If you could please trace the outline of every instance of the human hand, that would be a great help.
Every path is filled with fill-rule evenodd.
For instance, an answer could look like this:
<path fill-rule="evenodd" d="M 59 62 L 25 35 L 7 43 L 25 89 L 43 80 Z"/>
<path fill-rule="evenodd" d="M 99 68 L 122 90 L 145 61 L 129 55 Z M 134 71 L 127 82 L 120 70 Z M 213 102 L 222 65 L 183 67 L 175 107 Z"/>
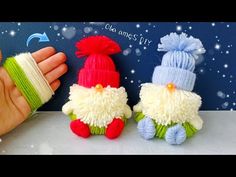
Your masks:
<path fill-rule="evenodd" d="M 24 97 L 21 93 L 17 88 L 5 69 L 2 67 L 0 67 L 0 136 L 10 131 L 16 127 L 24 121 L 28 117 L 31 112 L 30 106 Z M 47 47 L 32 53 L 32 55 L 39 67 L 42 72 L 49 83 L 53 91 L 55 91 L 59 88 L 60 84 L 59 77 L 66 73 L 68 69 L 66 63 L 65 65 L 66 58 L 65 54 L 61 52 L 57 53 L 53 47 Z M 2 58 L 1 51 L 0 53 L 0 63 Z"/>

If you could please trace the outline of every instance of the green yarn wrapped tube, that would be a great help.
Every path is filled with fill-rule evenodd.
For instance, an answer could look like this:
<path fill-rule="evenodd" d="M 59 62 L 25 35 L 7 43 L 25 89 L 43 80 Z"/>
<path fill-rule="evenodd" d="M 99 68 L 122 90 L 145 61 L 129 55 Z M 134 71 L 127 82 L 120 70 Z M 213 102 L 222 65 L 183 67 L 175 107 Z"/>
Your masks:
<path fill-rule="evenodd" d="M 41 101 L 39 96 L 34 87 L 28 79 L 24 72 L 21 68 L 17 63 L 13 57 L 9 57 L 5 62 L 3 65 L 3 66 L 6 70 L 17 87 L 21 92 L 26 99 L 30 106 L 32 111 L 33 112 L 39 108 L 43 104 Z"/>
<path fill-rule="evenodd" d="M 101 127 L 93 126 L 89 125 L 90 133 L 94 135 L 104 135 L 106 131 L 106 128 L 105 127 Z M 71 113 L 68 115 L 71 121 L 73 121 L 77 119 L 77 116 L 75 114 Z M 123 120 L 126 125 L 127 122 L 127 118 L 123 117 L 122 118 L 122 122 Z"/>
<path fill-rule="evenodd" d="M 171 124 L 165 125 L 158 124 L 154 121 L 153 121 L 155 124 L 156 131 L 156 135 L 155 136 L 161 139 L 163 139 L 165 136 L 165 134 L 168 128 L 173 126 L 177 124 L 178 123 L 174 123 L 172 122 Z M 188 138 L 192 137 L 198 130 L 192 126 L 189 122 L 184 122 L 186 123 L 182 123 L 182 125 L 185 129 L 187 137 Z M 146 116 L 141 112 L 136 112 L 134 116 L 135 121 L 138 122 L 144 118 Z"/>
<path fill-rule="evenodd" d="M 198 130 L 191 125 L 190 123 L 186 122 L 185 123 L 181 125 L 185 128 L 187 137 L 188 138 L 192 137 Z"/>
<path fill-rule="evenodd" d="M 138 122 L 146 116 L 141 112 L 136 112 L 134 116 L 135 121 Z"/>
<path fill-rule="evenodd" d="M 101 135 L 105 134 L 106 129 L 107 128 L 103 127 L 89 126 L 91 134 L 96 135 Z"/>

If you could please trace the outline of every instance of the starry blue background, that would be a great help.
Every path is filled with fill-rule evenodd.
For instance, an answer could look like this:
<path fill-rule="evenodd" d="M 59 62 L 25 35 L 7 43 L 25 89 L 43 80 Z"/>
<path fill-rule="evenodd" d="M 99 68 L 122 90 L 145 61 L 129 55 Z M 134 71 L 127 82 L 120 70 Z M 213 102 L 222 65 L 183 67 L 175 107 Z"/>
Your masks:
<path fill-rule="evenodd" d="M 92 35 L 101 34 L 106 35 L 119 43 L 122 49 L 121 53 L 113 56 L 114 61 L 121 76 L 121 83 L 127 90 L 129 97 L 129 103 L 131 106 L 137 103 L 141 83 L 150 82 L 154 67 L 160 65 L 162 57 L 164 53 L 157 51 L 157 46 L 160 40 L 160 38 L 171 32 L 175 32 L 179 33 L 184 32 L 201 40 L 206 50 L 204 56 L 197 60 L 195 71 L 197 78 L 194 89 L 197 94 L 201 95 L 203 102 L 201 110 L 236 110 L 236 51 L 236 23 L 222 22 L 139 22 L 59 22 L 49 22 L 45 23 L 41 22 L 2 22 L 0 25 L 0 46 L 4 58 L 21 52 L 28 51 L 32 52 L 46 46 L 52 45 L 59 51 L 65 52 L 68 58 L 67 63 L 69 67 L 68 73 L 61 78 L 62 85 L 52 100 L 43 106 L 40 110 L 49 111 L 59 111 L 68 98 L 69 86 L 77 82 L 77 72 L 83 66 L 84 60 L 76 58 L 75 53 L 75 43 L 83 37 Z M 51 41 L 38 43 L 38 39 L 33 39 L 27 48 L 26 44 L 26 40 L 32 34 L 45 32 Z M 147 41 L 151 41 L 148 45 Z"/>

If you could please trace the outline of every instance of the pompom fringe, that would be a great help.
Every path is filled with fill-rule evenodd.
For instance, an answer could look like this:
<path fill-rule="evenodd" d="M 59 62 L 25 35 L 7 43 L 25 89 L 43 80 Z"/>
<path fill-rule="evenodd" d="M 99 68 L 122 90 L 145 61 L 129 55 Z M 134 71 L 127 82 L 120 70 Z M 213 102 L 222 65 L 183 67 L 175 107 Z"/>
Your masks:
<path fill-rule="evenodd" d="M 76 53 L 77 57 L 82 57 L 87 56 L 93 54 L 99 54 L 110 55 L 115 54 L 121 51 L 121 50 L 120 46 L 116 42 L 105 36 L 92 36 L 85 38 L 76 43 L 76 46 L 78 50 Z"/>
<path fill-rule="evenodd" d="M 198 55 L 205 53 L 205 50 L 200 40 L 196 38 L 191 37 L 193 36 L 188 37 L 186 33 L 182 33 L 179 35 L 176 33 L 170 33 L 170 34 L 165 36 L 161 38 L 161 44 L 158 44 L 158 51 L 183 51 L 190 54 L 196 59 L 198 58 Z"/>

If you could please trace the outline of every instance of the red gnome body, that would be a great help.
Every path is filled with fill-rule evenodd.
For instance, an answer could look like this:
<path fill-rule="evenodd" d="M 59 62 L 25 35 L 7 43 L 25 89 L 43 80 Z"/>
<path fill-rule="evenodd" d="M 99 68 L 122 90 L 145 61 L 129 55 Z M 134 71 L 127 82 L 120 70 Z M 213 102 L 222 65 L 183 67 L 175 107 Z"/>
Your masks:
<path fill-rule="evenodd" d="M 127 103 L 127 94 L 124 87 L 120 87 L 120 75 L 116 70 L 115 64 L 109 56 L 110 55 L 115 54 L 121 51 L 120 47 L 116 42 L 105 36 L 92 36 L 83 39 L 76 44 L 77 49 L 76 53 L 77 57 L 87 57 L 83 67 L 78 74 L 78 83 L 70 87 L 70 92 L 69 101 L 63 106 L 62 111 L 71 117 L 72 121 L 70 126 L 72 131 L 77 135 L 86 138 L 93 134 L 104 134 L 111 139 L 117 138 L 121 133 L 124 127 L 124 123 L 126 119 L 131 117 L 131 110 Z"/>

